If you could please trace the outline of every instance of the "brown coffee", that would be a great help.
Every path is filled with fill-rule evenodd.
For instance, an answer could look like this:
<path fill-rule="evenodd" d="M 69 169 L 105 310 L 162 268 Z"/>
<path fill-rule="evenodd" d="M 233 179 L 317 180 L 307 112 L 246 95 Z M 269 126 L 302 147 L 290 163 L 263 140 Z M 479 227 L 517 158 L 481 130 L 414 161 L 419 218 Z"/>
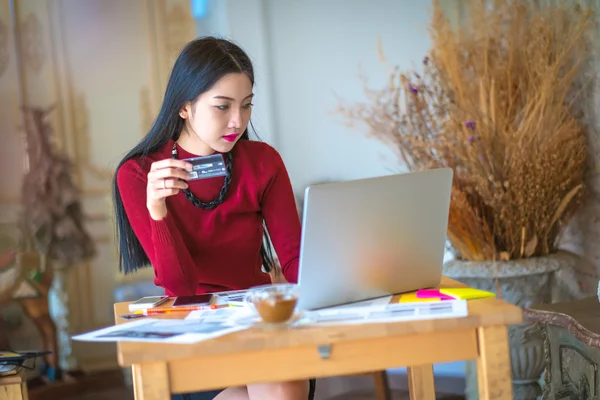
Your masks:
<path fill-rule="evenodd" d="M 294 296 L 290 296 L 289 294 L 275 293 L 267 299 L 258 299 L 253 302 L 258 313 L 264 322 L 269 323 L 280 323 L 288 321 L 293 315 L 298 298 Z"/>

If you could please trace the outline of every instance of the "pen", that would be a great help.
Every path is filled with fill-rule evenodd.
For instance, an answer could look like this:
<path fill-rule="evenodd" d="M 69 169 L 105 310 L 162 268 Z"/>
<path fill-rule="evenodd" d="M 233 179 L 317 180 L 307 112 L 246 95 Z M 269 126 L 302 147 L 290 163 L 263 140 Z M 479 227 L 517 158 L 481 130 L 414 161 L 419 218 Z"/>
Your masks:
<path fill-rule="evenodd" d="M 152 315 L 159 314 L 174 312 L 187 312 L 199 310 L 207 310 L 223 308 L 230 306 L 227 304 L 214 304 L 212 305 L 184 306 L 176 307 L 158 307 L 135 311 L 134 314 Z"/>

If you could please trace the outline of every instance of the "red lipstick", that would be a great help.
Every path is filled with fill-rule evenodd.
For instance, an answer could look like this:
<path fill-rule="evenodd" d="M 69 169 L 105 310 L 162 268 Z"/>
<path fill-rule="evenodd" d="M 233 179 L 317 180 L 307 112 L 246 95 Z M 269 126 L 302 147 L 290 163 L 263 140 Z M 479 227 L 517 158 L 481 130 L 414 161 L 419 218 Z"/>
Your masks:
<path fill-rule="evenodd" d="M 237 134 L 231 134 L 229 135 L 223 136 L 223 139 L 229 142 L 234 142 L 239 135 Z"/>

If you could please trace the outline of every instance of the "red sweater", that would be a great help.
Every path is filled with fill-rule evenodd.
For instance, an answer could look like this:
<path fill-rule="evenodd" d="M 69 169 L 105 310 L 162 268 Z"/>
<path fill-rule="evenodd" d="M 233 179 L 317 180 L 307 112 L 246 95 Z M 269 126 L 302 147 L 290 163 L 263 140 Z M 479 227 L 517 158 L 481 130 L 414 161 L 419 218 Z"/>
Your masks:
<path fill-rule="evenodd" d="M 146 206 L 147 175 L 152 162 L 171 157 L 172 141 L 145 158 L 128 160 L 117 172 L 117 182 L 127 216 L 155 271 L 155 284 L 164 288 L 167 295 L 179 296 L 226 290 L 244 289 L 271 282 L 269 275 L 261 271 L 263 261 L 260 252 L 263 235 L 262 219 L 264 219 L 285 277 L 290 282 L 297 283 L 300 245 L 300 222 L 290 181 L 284 164 L 278 152 L 268 144 L 247 140 L 240 140 L 233 149 L 232 180 L 227 194 L 222 204 L 212 210 L 201 209 L 193 205 L 182 192 L 166 199 L 168 214 L 163 220 L 156 221 L 151 218 Z M 202 202 L 216 199 L 224 181 L 223 177 L 189 181 L 189 188 Z M 179 160 L 196 156 L 178 146 Z"/>

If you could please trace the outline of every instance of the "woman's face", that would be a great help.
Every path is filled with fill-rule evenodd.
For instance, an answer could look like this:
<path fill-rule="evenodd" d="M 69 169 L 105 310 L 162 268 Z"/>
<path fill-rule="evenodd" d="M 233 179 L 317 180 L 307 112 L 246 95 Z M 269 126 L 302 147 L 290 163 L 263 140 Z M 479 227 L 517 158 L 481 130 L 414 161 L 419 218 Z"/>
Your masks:
<path fill-rule="evenodd" d="M 180 112 L 180 116 L 186 120 L 183 134 L 190 136 L 186 139 L 193 143 L 194 151 L 202 155 L 207 155 L 217 152 L 227 153 L 232 149 L 246 129 L 252 112 L 252 84 L 246 73 L 230 73 L 219 80 L 212 88 L 201 95 L 193 102 L 186 103 Z"/>

